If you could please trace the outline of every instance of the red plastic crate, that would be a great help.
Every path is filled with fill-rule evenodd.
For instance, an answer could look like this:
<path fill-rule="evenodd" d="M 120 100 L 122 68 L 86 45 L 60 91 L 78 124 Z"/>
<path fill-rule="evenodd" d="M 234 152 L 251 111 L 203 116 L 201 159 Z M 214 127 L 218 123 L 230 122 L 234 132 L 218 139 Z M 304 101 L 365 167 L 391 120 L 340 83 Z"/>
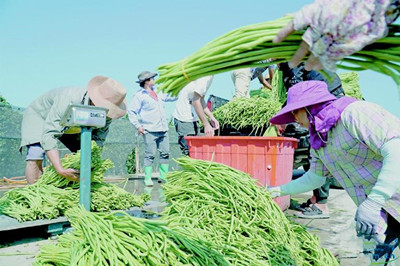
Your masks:
<path fill-rule="evenodd" d="M 185 138 L 188 144 L 189 148 L 190 157 L 195 159 L 210 160 L 224 164 L 249 174 L 258 181 L 260 186 L 277 186 L 289 182 L 292 178 L 294 150 L 297 146 L 298 139 L 283 137 L 257 137 L 235 136 L 218 136 L 214 137 L 198 136 L 189 136 Z M 274 199 L 283 211 L 288 208 L 290 204 L 290 196 L 284 196 Z"/>

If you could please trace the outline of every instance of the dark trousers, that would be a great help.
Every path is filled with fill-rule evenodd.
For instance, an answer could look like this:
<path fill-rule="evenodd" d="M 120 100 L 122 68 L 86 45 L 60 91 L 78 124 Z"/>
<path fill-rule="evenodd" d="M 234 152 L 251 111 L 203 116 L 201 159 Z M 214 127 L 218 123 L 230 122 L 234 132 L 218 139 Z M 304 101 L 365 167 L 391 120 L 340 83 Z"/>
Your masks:
<path fill-rule="evenodd" d="M 189 148 L 185 139 L 183 138 L 186 136 L 195 136 L 199 134 L 198 122 L 183 122 L 179 120 L 174 118 L 174 123 L 176 131 L 178 135 L 178 141 L 181 150 L 184 155 L 189 155 Z"/>
<path fill-rule="evenodd" d="M 316 203 L 325 204 L 326 204 L 329 196 L 329 191 L 331 182 L 331 178 L 326 178 L 326 181 L 321 187 L 314 190 L 313 189 L 313 194 L 316 198 Z"/>
<path fill-rule="evenodd" d="M 387 221 L 388 227 L 385 233 L 386 235 L 385 243 L 381 245 L 377 245 L 374 251 L 373 258 L 373 259 L 377 260 L 382 257 L 384 256 L 386 258 L 386 262 L 390 262 L 388 261 L 398 259 L 400 258 L 395 258 L 392 254 L 395 249 L 398 248 L 399 244 L 400 232 L 400 223 L 394 218 L 389 214 L 388 215 L 388 219 Z"/>

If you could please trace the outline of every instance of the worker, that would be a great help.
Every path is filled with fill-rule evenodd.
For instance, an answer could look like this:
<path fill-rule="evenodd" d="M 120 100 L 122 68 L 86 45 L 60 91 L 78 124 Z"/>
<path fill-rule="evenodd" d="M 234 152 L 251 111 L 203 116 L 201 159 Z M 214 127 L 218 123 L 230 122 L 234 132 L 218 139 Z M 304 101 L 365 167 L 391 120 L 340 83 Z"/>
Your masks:
<path fill-rule="evenodd" d="M 249 90 L 250 82 L 258 77 L 259 82 L 264 86 L 262 87 L 272 90 L 271 82 L 273 75 L 273 66 L 267 66 L 265 67 L 260 67 L 248 68 L 238 69 L 231 71 L 231 77 L 235 87 L 235 93 L 233 99 L 239 98 L 243 97 L 250 98 L 250 94 Z M 263 73 L 267 70 L 269 71 L 264 77 Z M 265 60 L 260 63 L 270 62 L 269 60 Z"/>
<path fill-rule="evenodd" d="M 338 99 L 329 93 L 326 82 L 319 81 L 304 81 L 296 84 L 288 90 L 287 104 L 269 122 L 276 124 L 284 124 L 296 121 L 304 127 L 309 128 L 311 149 L 311 162 L 310 169 L 301 177 L 281 186 L 267 188 L 274 196 L 299 194 L 318 188 L 325 182 L 327 176 L 333 176 L 346 191 L 358 207 L 355 217 L 357 233 L 367 238 L 373 238 L 378 244 L 375 249 L 374 260 L 390 253 L 398 245 L 400 233 L 400 174 L 400 120 L 396 117 L 381 107 L 375 104 L 345 96 Z M 390 249 L 381 248 L 390 246 Z"/>
<path fill-rule="evenodd" d="M 215 132 L 213 132 L 219 128 L 219 123 L 208 108 L 204 99 L 205 96 L 212 83 L 213 76 L 207 76 L 191 82 L 182 89 L 179 94 L 175 110 L 174 109 L 173 115 L 175 128 L 178 135 L 178 140 L 181 150 L 184 155 L 189 155 L 189 148 L 185 139 L 183 138 L 186 136 L 194 136 L 199 135 L 200 131 L 199 128 L 198 119 L 200 119 L 204 127 L 204 132 L 206 136 L 214 136 Z"/>
<path fill-rule="evenodd" d="M 297 83 L 302 81 L 315 80 L 323 81 L 327 84 L 329 92 L 336 97 L 339 98 L 345 95 L 340 78 L 336 73 L 327 71 L 326 73 L 331 78 L 329 79 L 319 72 L 314 70 L 308 71 L 304 69 L 304 64 L 303 62 L 294 68 L 290 68 L 288 62 L 278 64 L 279 71 L 282 71 L 282 79 L 285 87 L 288 89 Z M 318 219 L 329 218 L 329 211 L 327 202 L 328 200 L 331 181 L 328 177 L 326 181 L 320 188 L 313 190 L 313 196 L 304 203 L 301 204 L 295 207 L 299 212 L 294 213 L 298 217 L 308 219 Z"/>
<path fill-rule="evenodd" d="M 296 67 L 310 51 L 311 53 L 304 67 L 308 70 L 319 70 L 323 69 L 335 72 L 336 62 L 362 49 L 367 45 L 373 43 L 388 34 L 388 25 L 396 21 L 400 13 L 400 0 L 394 0 L 370 1 L 348 0 L 315 0 L 314 2 L 305 6 L 300 10 L 294 13 L 293 18 L 286 26 L 279 31 L 273 41 L 275 43 L 279 43 L 292 33 L 301 30 L 305 30 L 298 50 L 292 58 L 290 62 L 290 67 Z"/>
<path fill-rule="evenodd" d="M 152 179 L 153 163 L 157 150 L 159 150 L 159 180 L 165 183 L 166 179 L 165 176 L 169 169 L 169 157 L 170 149 L 169 145 L 168 124 L 165 113 L 164 102 L 174 101 L 178 98 L 174 97 L 171 97 L 164 93 L 156 93 L 155 88 L 155 77 L 158 75 L 149 71 L 143 71 L 138 76 L 138 80 L 137 82 L 141 88 L 136 92 L 131 101 L 128 108 L 128 116 L 130 121 L 137 130 L 140 135 L 143 136 L 145 146 L 144 159 L 144 167 L 145 175 L 144 180 L 145 186 L 150 187 L 154 185 Z"/>
<path fill-rule="evenodd" d="M 106 138 L 111 120 L 122 117 L 126 112 L 126 105 L 124 100 L 126 95 L 126 90 L 124 86 L 117 81 L 107 77 L 101 76 L 95 76 L 89 82 L 86 89 L 74 87 L 67 87 L 54 89 L 44 94 L 31 103 L 24 112 L 23 117 L 21 131 L 22 136 L 21 140 L 20 151 L 25 145 L 27 148 L 25 175 L 28 183 L 33 185 L 43 172 L 43 161 L 46 155 L 54 167 L 58 174 L 72 181 L 78 181 L 78 170 L 70 168 L 64 169 L 59 158 L 58 142 L 62 143 L 72 152 L 77 152 L 80 148 L 80 128 L 70 127 L 64 127 L 60 125 L 60 121 L 70 104 L 82 104 L 108 108 L 107 115 L 106 126 L 102 128 L 94 129 L 92 133 L 92 139 L 100 146 L 102 146 Z"/>

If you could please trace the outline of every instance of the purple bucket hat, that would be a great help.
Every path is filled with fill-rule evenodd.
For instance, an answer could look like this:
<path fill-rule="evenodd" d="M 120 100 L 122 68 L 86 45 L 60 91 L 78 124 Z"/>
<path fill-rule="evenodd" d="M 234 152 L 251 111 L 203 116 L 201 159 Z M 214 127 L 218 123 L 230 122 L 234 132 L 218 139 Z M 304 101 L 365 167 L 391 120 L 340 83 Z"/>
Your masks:
<path fill-rule="evenodd" d="M 274 124 L 285 124 L 295 122 L 295 118 L 291 112 L 295 110 L 299 109 L 316 104 L 334 100 L 337 98 L 331 94 L 328 90 L 326 83 L 321 81 L 304 81 L 296 84 L 289 89 L 287 96 L 287 105 L 280 110 L 275 116 L 270 119 L 270 122 Z"/>

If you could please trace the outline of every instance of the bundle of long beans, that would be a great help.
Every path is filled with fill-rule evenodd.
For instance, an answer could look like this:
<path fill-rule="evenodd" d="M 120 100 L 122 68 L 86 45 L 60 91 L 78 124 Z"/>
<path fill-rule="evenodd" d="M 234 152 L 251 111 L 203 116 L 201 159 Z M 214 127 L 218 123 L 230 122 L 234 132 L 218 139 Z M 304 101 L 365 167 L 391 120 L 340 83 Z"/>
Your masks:
<path fill-rule="evenodd" d="M 228 265 L 223 256 L 204 241 L 188 237 L 182 229 L 178 231 L 169 229 L 165 221 L 134 218 L 123 212 L 105 213 L 90 213 L 82 208 L 74 207 L 67 212 L 67 216 L 74 229 L 71 233 L 64 234 L 59 239 L 57 245 L 50 244 L 42 247 L 34 265 L 105 265 L 224 265 Z"/>
<path fill-rule="evenodd" d="M 263 188 L 258 187 L 255 180 L 246 174 L 222 164 L 182 157 L 176 161 L 183 170 L 170 173 L 167 177 L 168 181 L 164 186 L 166 199 L 170 204 L 164 212 L 163 219 L 167 220 L 171 228 L 182 228 L 197 229 L 197 236 L 220 247 L 221 252 L 232 265 L 338 265 L 337 261 L 329 251 L 320 247 L 319 240 L 314 236 L 308 233 L 305 228 L 288 220 L 284 214 L 273 201 L 269 193 Z"/>
<path fill-rule="evenodd" d="M 246 26 L 236 29 L 213 40 L 191 55 L 177 62 L 172 63 L 159 66 L 158 70 L 160 75 L 156 82 L 160 84 L 159 88 L 164 91 L 176 95 L 186 85 L 190 82 L 199 78 L 241 68 L 251 67 L 266 66 L 272 64 L 289 61 L 296 51 L 302 39 L 303 31 L 298 31 L 291 35 L 279 44 L 271 43 L 276 34 L 292 19 L 288 16 L 275 20 Z M 400 40 L 399 36 L 400 30 L 400 25 L 391 25 L 388 36 L 383 38 L 372 44 L 367 46 L 362 50 L 340 61 L 337 66 L 344 69 L 359 71 L 368 69 L 386 74 L 392 77 L 398 86 L 400 83 Z M 268 58 L 276 59 L 273 62 L 259 63 Z"/>
<path fill-rule="evenodd" d="M 95 143 L 97 142 L 92 141 L 91 154 L 91 182 L 104 182 L 104 173 L 109 169 L 113 167 L 114 165 L 111 160 L 107 159 L 103 160 L 101 157 L 101 148 Z M 44 171 L 37 183 L 41 185 L 52 185 L 61 188 L 67 187 L 78 188 L 79 186 L 79 182 L 71 181 L 59 175 L 53 166 L 50 166 L 44 170 Z M 80 151 L 69 155 L 61 159 L 62 166 L 66 169 L 71 168 L 75 169 L 79 171 L 80 167 Z"/>

